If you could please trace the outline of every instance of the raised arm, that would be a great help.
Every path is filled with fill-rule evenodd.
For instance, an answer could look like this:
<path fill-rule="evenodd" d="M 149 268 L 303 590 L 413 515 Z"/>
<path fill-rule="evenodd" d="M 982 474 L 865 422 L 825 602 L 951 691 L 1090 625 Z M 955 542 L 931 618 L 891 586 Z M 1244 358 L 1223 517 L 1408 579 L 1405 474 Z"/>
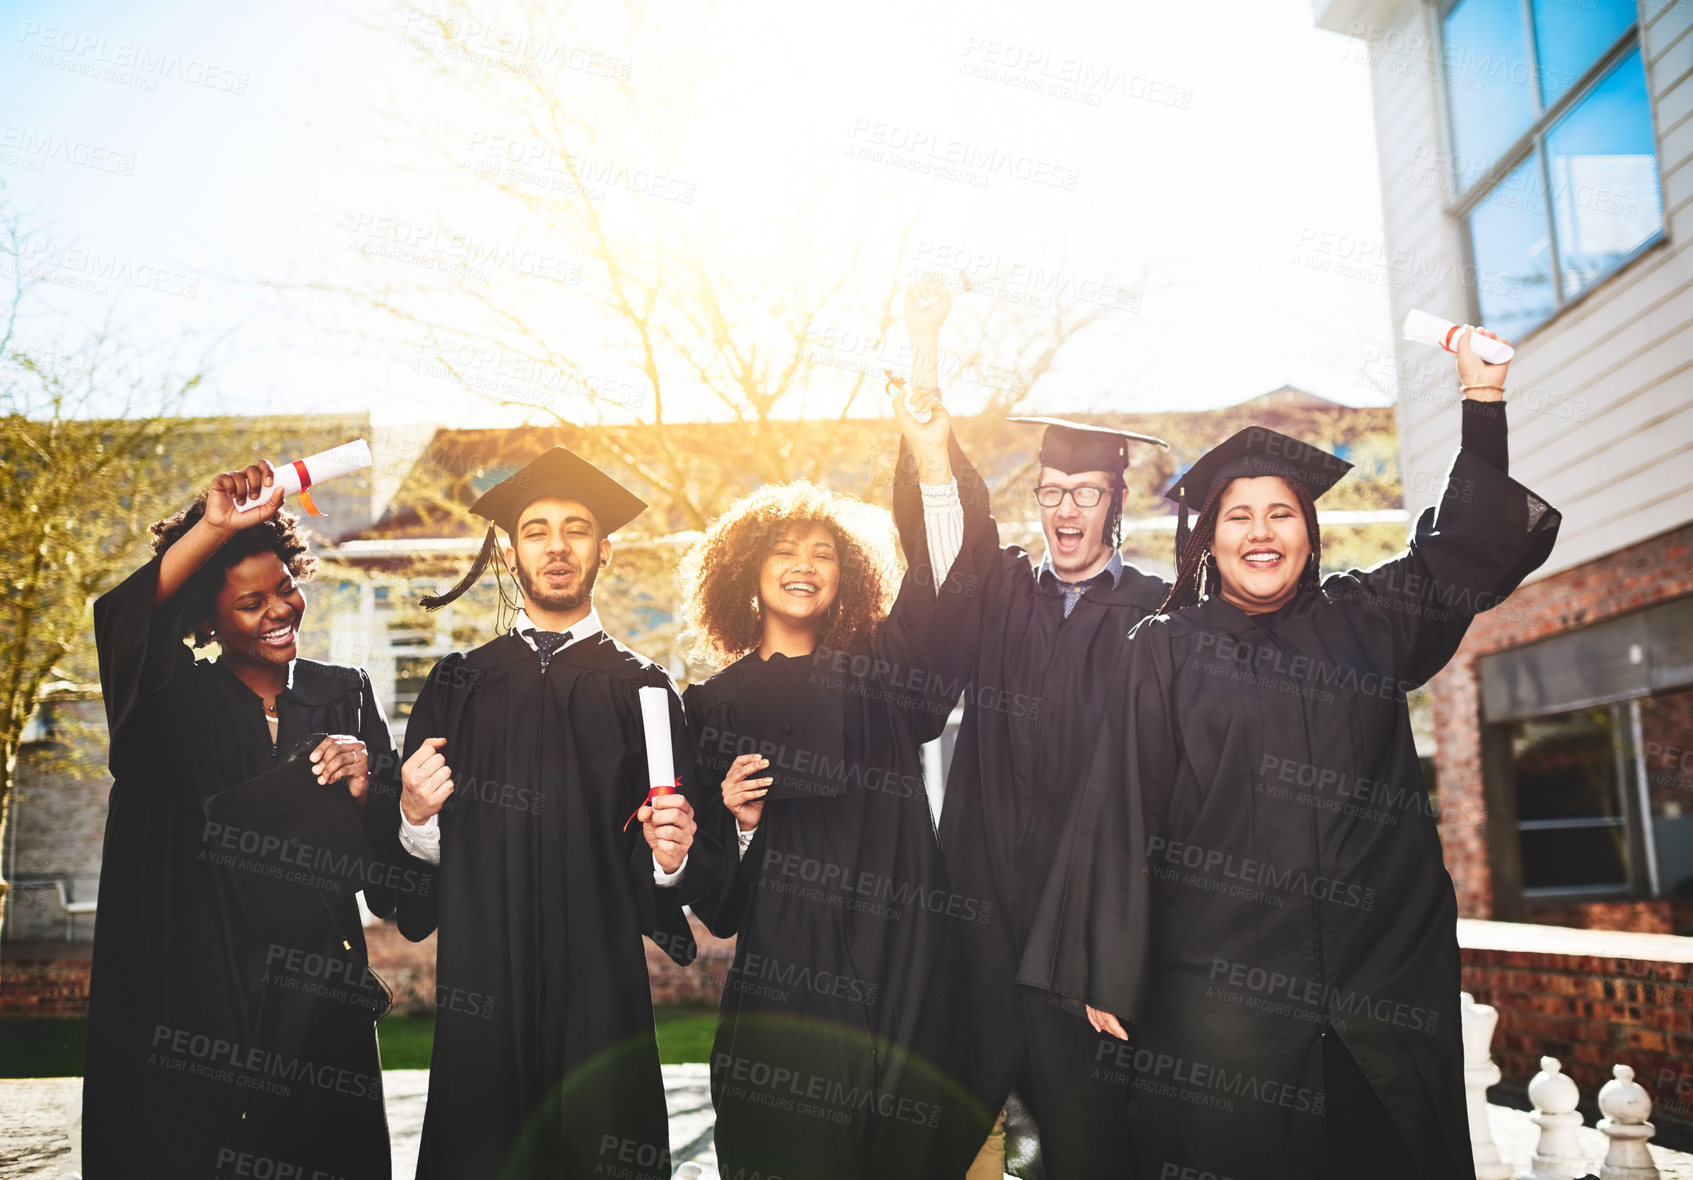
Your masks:
<path fill-rule="evenodd" d="M 1507 365 L 1486 365 L 1474 354 L 1468 330 L 1458 343 L 1458 372 L 1463 389 L 1461 443 L 1438 504 L 1422 512 L 1406 552 L 1370 570 L 1337 575 L 1324 583 L 1329 596 L 1377 610 L 1395 637 L 1397 673 L 1409 688 L 1427 681 L 1451 659 L 1475 615 L 1498 605 L 1550 554 L 1562 516 L 1537 495 L 1509 477 L 1504 390 Z"/>
<path fill-rule="evenodd" d="M 208 488 L 206 514 L 179 540 L 97 600 L 92 610 L 102 692 L 108 721 L 110 766 L 115 776 L 130 777 L 139 769 L 156 735 L 154 705 L 181 669 L 192 664 L 192 653 L 185 643 L 181 604 L 176 598 L 185 583 L 234 532 L 269 520 L 281 502 L 280 487 L 272 501 L 241 515 L 233 512 L 234 496 L 246 492 L 253 472 L 262 481 L 268 470 L 256 466 L 218 476 Z"/>

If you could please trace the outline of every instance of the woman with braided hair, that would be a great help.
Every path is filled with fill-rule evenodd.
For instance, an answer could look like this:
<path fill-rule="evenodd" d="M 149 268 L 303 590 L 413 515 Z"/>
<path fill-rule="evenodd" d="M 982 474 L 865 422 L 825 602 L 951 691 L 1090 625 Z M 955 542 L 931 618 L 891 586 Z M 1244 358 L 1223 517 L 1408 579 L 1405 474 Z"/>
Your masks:
<path fill-rule="evenodd" d="M 1550 554 L 1560 514 L 1507 475 L 1502 366 L 1482 365 L 1465 336 L 1458 349 L 1464 435 L 1441 501 L 1422 515 L 1405 552 L 1373 569 L 1319 577 L 1321 542 L 1315 503 L 1351 466 L 1316 447 L 1257 426 L 1241 432 L 1196 462 L 1170 493 L 1180 507 L 1177 576 L 1162 610 L 1134 628 L 1104 730 L 1022 962 L 1020 981 L 1124 1042 L 1100 1067 L 1127 1076 L 1129 1129 L 1140 1176 L 1211 1174 L 1236 1180 L 1473 1177 L 1463 1088 L 1455 898 L 1413 742 L 1406 695 L 1446 665 L 1475 614 L 1496 605 Z M 1190 504 L 1200 511 L 1190 535 L 1185 525 Z"/>
<path fill-rule="evenodd" d="M 967 673 L 966 663 L 915 665 L 909 655 L 919 633 L 968 629 L 975 602 L 971 564 L 992 536 L 983 506 L 966 523 L 966 541 L 948 576 L 913 566 L 896 602 L 888 520 L 861 503 L 802 482 L 761 489 L 728 508 L 683 563 L 688 612 L 701 658 L 728 667 L 686 691 L 684 702 L 698 747 L 696 769 L 701 783 L 719 784 L 739 832 L 740 871 L 722 904 L 695 907 L 716 935 L 738 937 L 711 1058 L 717 1158 L 722 1175 L 841 1180 L 960 1178 L 987 1133 L 988 1123 L 951 1079 L 961 1070 L 955 971 L 960 928 L 983 918 L 978 901 L 954 893 L 942 860 L 925 789 L 920 744 L 939 736 Z"/>

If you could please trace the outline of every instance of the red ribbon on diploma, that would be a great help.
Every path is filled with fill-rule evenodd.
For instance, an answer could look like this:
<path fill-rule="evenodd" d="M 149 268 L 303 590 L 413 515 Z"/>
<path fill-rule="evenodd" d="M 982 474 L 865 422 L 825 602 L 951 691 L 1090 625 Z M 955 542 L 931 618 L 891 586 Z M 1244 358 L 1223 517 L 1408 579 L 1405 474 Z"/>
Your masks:
<path fill-rule="evenodd" d="M 1453 336 L 1464 328 L 1464 325 L 1460 325 L 1454 324 L 1448 331 L 1444 340 L 1441 345 L 1443 349 L 1449 352 L 1455 353 L 1456 351 L 1451 342 Z"/>
<path fill-rule="evenodd" d="M 326 516 L 316 505 L 308 490 L 312 483 L 311 477 L 302 460 L 294 460 L 292 464 L 296 471 L 300 482 L 299 502 L 309 516 L 320 517 Z"/>
<path fill-rule="evenodd" d="M 680 780 L 678 776 L 671 784 L 662 784 L 651 787 L 646 798 L 624 824 L 622 830 L 626 832 L 629 824 L 633 822 L 639 812 L 640 808 L 645 806 L 658 796 L 675 794 L 679 792 Z"/>

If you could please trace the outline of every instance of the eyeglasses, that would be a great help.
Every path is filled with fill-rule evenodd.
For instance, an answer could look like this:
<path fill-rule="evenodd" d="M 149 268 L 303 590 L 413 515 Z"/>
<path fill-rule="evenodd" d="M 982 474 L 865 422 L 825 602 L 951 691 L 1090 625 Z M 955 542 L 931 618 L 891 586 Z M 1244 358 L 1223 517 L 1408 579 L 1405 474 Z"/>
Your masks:
<path fill-rule="evenodd" d="M 1077 508 L 1086 509 L 1098 505 L 1108 489 L 1092 485 L 1084 485 L 1072 489 L 1068 489 L 1053 485 L 1043 485 L 1035 487 L 1035 497 L 1040 507 L 1055 508 L 1061 505 L 1065 495 L 1069 495 Z"/>

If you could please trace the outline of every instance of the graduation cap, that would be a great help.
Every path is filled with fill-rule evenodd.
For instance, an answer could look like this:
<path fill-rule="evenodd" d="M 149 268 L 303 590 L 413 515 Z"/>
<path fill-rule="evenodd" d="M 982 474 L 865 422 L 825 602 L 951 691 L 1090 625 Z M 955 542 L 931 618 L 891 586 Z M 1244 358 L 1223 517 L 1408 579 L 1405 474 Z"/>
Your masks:
<path fill-rule="evenodd" d="M 1006 421 L 1047 426 L 1041 445 L 1039 459 L 1042 466 L 1051 467 L 1069 474 L 1092 471 L 1103 471 L 1119 474 L 1128 467 L 1128 445 L 1131 441 L 1155 445 L 1169 450 L 1168 444 L 1161 439 L 1115 428 L 1076 422 L 1060 418 L 1041 416 L 1015 416 Z"/>
<path fill-rule="evenodd" d="M 1322 496 L 1352 469 L 1353 464 L 1315 446 L 1264 427 L 1252 426 L 1240 431 L 1205 454 L 1184 473 L 1165 495 L 1179 507 L 1175 557 L 1179 566 L 1188 538 L 1188 508 L 1201 509 L 1214 491 L 1241 477 L 1277 476 L 1303 486 L 1314 501 Z"/>
<path fill-rule="evenodd" d="M 496 524 L 514 539 L 524 510 L 542 497 L 578 500 L 594 514 L 602 537 L 613 533 L 645 510 L 648 504 L 589 462 L 560 445 L 541 454 L 517 472 L 488 490 L 471 506 L 471 513 L 491 521 L 482 547 L 465 578 L 444 594 L 421 599 L 421 605 L 432 611 L 450 603 L 474 586 L 495 556 L 498 546 Z"/>
<path fill-rule="evenodd" d="M 309 755 L 328 735 L 315 733 L 301 740 L 275 768 L 209 796 L 202 805 L 207 822 L 203 837 L 214 863 L 225 863 L 244 916 L 256 929 L 274 930 L 315 914 L 365 886 L 364 872 L 374 857 L 360 814 L 343 781 L 320 785 Z"/>

